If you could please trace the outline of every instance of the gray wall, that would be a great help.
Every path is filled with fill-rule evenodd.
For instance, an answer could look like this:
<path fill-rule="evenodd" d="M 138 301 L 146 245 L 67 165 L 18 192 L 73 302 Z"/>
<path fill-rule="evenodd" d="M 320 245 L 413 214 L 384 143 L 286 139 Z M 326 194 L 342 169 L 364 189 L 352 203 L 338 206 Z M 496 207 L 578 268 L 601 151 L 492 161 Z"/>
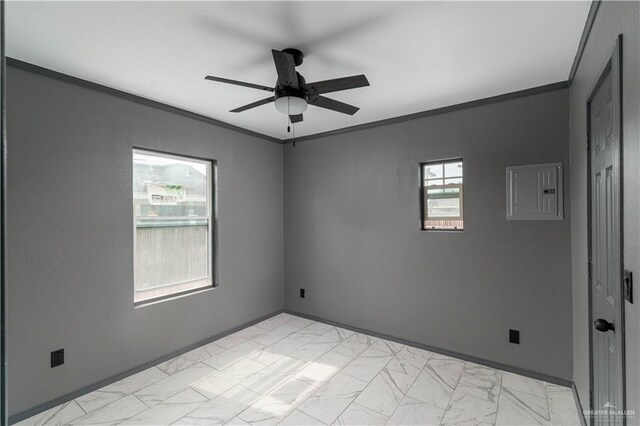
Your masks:
<path fill-rule="evenodd" d="M 640 45 L 640 2 L 601 2 L 581 61 L 570 89 L 571 129 L 572 235 L 574 380 L 584 409 L 589 407 L 589 338 L 587 260 L 587 199 L 586 104 L 588 95 L 614 47 L 618 34 L 623 34 L 623 104 L 624 198 L 623 203 L 624 225 L 624 266 L 640 277 L 640 149 L 639 145 L 640 129 L 640 101 L 639 96 L 640 84 L 640 63 L 639 59 Z M 628 420 L 630 424 L 640 424 L 640 288 L 636 278 L 634 291 L 636 300 L 634 304 L 625 303 L 626 332 L 627 400 L 628 408 L 636 411 L 636 418 Z"/>
<path fill-rule="evenodd" d="M 311 140 L 285 146 L 285 307 L 292 310 L 568 380 L 572 379 L 572 340 L 570 246 L 570 207 L 563 221 L 507 221 L 505 217 L 505 170 L 507 166 L 561 161 L 569 168 L 568 89 L 549 92 L 400 123 Z M 465 229 L 463 233 L 419 231 L 419 162 L 455 157 L 464 158 L 465 200 Z M 521 330 L 521 346 L 508 343 L 508 328 Z M 568 171 L 565 172 L 565 199 L 569 200 Z M 307 288 L 306 299 L 298 298 L 298 288 Z"/>
<path fill-rule="evenodd" d="M 283 162 L 281 145 L 14 68 L 8 68 L 8 137 L 9 149 L 8 182 L 8 346 L 10 411 L 12 415 L 162 356 L 282 308 L 283 262 Z M 219 218 L 219 288 L 202 293 L 141 308 L 133 309 L 132 145 L 218 160 Z M 53 369 L 49 368 L 49 352 L 64 347 L 66 365 Z"/>

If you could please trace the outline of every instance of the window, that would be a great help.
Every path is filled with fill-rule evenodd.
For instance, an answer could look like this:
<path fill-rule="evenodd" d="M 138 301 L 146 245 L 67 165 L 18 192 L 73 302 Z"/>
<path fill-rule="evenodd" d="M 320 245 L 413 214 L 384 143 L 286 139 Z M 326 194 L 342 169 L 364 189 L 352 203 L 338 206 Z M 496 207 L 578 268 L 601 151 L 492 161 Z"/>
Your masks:
<path fill-rule="evenodd" d="M 134 302 L 139 303 L 213 286 L 214 260 L 212 243 L 215 227 L 213 215 L 213 180 L 215 162 L 135 149 L 133 153 L 134 260 Z"/>
<path fill-rule="evenodd" d="M 421 163 L 421 186 L 422 230 L 463 230 L 463 166 L 462 159 L 425 163 Z"/>

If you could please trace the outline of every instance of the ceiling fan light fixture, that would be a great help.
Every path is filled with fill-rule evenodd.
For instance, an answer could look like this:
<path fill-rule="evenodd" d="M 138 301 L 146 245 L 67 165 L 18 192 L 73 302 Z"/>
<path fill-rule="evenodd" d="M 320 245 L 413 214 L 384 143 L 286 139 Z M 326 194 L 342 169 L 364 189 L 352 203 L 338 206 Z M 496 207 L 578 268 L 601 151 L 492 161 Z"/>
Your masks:
<path fill-rule="evenodd" d="M 303 114 L 306 110 L 308 105 L 306 99 L 300 97 L 292 96 L 282 96 L 275 99 L 275 106 L 278 111 L 284 114 L 295 115 Z"/>

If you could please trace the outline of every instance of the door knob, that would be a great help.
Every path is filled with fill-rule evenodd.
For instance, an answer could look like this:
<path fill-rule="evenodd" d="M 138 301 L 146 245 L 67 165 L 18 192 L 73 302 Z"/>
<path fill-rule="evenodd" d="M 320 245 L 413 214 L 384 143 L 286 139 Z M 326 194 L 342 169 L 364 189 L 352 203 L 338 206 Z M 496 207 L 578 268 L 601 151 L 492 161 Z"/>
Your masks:
<path fill-rule="evenodd" d="M 604 319 L 600 318 L 594 321 L 594 325 L 597 330 L 602 332 L 606 332 L 610 330 L 615 332 L 615 329 L 614 324 L 607 321 Z"/>

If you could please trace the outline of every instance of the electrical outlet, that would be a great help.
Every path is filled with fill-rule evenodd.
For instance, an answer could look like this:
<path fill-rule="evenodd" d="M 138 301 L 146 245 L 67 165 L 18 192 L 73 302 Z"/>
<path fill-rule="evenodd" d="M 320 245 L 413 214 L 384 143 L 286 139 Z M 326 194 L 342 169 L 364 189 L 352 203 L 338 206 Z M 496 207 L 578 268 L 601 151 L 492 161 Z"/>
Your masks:
<path fill-rule="evenodd" d="M 305 298 L 305 289 L 302 289 L 301 287 L 300 292 L 300 298 Z"/>
<path fill-rule="evenodd" d="M 51 354 L 51 368 L 53 368 L 64 364 L 64 349 L 58 349 L 60 350 L 52 351 Z"/>
<path fill-rule="evenodd" d="M 512 343 L 516 344 L 520 344 L 520 334 L 519 330 L 517 330 L 509 329 L 509 342 Z"/>

